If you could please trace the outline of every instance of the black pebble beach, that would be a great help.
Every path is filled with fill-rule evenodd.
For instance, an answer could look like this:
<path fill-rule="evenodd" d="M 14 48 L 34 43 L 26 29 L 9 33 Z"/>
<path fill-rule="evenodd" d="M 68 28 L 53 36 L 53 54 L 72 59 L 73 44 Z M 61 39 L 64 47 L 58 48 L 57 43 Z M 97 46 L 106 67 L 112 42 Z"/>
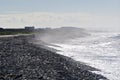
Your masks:
<path fill-rule="evenodd" d="M 37 46 L 34 44 L 29 42 L 28 40 L 32 39 L 30 37 L 22 36 L 19 36 L 15 37 L 10 37 L 0 38 L 0 80 L 99 80 L 99 79 L 103 80 L 107 80 L 104 76 L 100 75 L 90 72 L 92 70 L 97 70 L 93 68 L 82 63 L 78 62 L 75 61 L 70 58 L 57 54 L 56 53 L 45 49 Z"/>

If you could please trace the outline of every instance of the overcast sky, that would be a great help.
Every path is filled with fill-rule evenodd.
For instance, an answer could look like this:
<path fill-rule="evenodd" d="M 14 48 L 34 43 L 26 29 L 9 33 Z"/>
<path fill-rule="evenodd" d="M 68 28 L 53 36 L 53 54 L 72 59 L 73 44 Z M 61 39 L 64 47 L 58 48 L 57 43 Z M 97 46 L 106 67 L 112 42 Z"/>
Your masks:
<path fill-rule="evenodd" d="M 27 25 L 39 27 L 54 27 L 67 26 L 71 26 L 87 28 L 105 29 L 109 29 L 120 30 L 120 0 L 0 0 L 0 26 L 2 27 L 13 28 L 17 28 L 27 26 Z"/>

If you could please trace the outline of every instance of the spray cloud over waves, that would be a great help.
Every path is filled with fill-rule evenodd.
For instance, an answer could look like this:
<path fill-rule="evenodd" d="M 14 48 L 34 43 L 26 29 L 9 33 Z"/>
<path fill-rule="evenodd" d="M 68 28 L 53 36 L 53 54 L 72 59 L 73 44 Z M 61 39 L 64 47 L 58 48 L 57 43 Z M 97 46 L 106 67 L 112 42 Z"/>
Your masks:
<path fill-rule="evenodd" d="M 75 38 L 84 37 L 90 35 L 86 30 L 82 28 L 68 27 L 62 27 L 60 28 L 53 28 L 55 29 L 47 28 L 42 29 L 44 30 L 39 30 L 39 33 L 38 31 L 39 34 L 36 34 L 36 38 L 37 40 L 41 40 L 46 43 L 52 43 L 61 42 L 59 43 L 63 42 L 67 41 L 66 40 Z"/>

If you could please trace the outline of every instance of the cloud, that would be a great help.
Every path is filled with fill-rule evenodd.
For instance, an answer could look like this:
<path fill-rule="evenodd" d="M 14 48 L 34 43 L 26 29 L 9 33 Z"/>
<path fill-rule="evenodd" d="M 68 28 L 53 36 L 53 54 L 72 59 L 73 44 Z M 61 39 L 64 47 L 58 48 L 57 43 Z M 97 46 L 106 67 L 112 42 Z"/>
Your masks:
<path fill-rule="evenodd" d="M 78 13 L 53 13 L 47 12 L 49 13 L 45 12 L 37 12 L 33 13 L 29 13 L 13 14 L 5 14 L 0 15 L 0 25 L 1 27 L 14 28 L 18 28 L 26 26 L 35 26 L 40 28 L 41 27 L 56 27 L 67 26 L 71 26 L 87 28 L 104 29 L 116 29 L 118 30 L 120 26 L 120 16 L 116 15 L 96 15 L 92 14 Z"/>

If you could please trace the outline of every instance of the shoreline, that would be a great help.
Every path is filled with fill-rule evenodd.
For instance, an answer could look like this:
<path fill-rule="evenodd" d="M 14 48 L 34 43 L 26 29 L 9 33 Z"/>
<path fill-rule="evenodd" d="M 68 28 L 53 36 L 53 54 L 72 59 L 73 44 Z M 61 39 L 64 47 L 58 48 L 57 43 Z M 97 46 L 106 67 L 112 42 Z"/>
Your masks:
<path fill-rule="evenodd" d="M 38 45 L 29 42 L 30 39 L 31 41 L 31 36 L 25 36 L 21 35 L 21 36 L 8 37 L 0 38 L 0 79 L 7 80 L 7 79 L 20 80 L 97 80 L 101 79 L 104 80 L 108 80 L 104 76 L 90 72 L 90 71 L 94 71 L 98 70 L 94 68 L 86 65 L 82 63 L 76 61 L 68 57 L 61 55 L 58 54 L 49 50 L 45 49 L 43 48 L 45 47 L 36 46 Z"/>

